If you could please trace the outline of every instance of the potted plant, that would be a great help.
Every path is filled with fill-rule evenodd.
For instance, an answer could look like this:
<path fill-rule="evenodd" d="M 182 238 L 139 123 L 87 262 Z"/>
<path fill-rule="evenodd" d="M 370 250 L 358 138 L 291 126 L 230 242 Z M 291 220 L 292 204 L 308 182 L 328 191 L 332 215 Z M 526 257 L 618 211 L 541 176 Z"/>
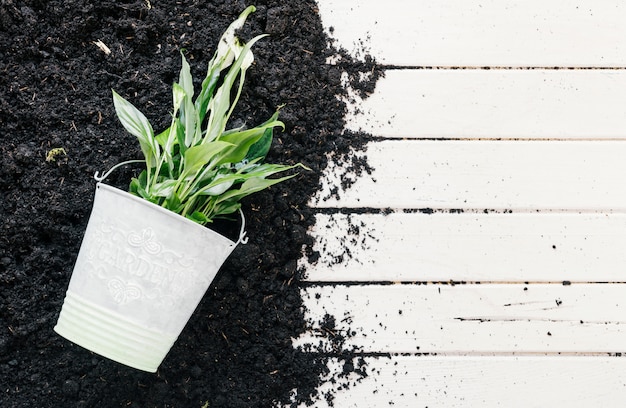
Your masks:
<path fill-rule="evenodd" d="M 271 145 L 274 127 L 285 127 L 278 119 L 278 110 L 265 122 L 253 128 L 226 129 L 227 123 L 240 96 L 247 71 L 253 61 L 252 46 L 265 35 L 258 36 L 244 44 L 234 35 L 255 8 L 250 5 L 225 31 L 211 60 L 200 91 L 195 97 L 190 67 L 181 51 L 182 65 L 178 80 L 172 87 L 173 110 L 171 126 L 156 134 L 146 117 L 129 102 L 113 91 L 113 100 L 116 112 L 124 128 L 138 139 L 144 158 L 118 164 L 101 177 L 96 173 L 97 184 L 93 208 L 55 331 L 75 343 L 111 359 L 138 369 L 155 372 L 198 304 L 220 267 L 238 243 L 245 241 L 245 226 L 240 199 L 294 176 L 269 177 L 303 165 L 268 164 L 263 161 Z M 142 172 L 130 181 L 129 193 L 101 183 L 118 166 L 136 162 L 146 163 Z M 239 239 L 235 242 L 205 227 L 215 219 L 238 212 L 242 219 Z"/>

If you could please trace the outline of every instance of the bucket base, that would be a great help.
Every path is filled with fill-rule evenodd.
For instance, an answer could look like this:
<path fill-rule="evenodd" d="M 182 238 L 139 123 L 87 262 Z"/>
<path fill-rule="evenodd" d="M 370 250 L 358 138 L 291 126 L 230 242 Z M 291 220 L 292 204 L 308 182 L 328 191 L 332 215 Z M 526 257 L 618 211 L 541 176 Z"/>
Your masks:
<path fill-rule="evenodd" d="M 155 372 L 177 338 L 142 327 L 73 293 L 68 291 L 56 326 L 54 328 L 55 332 L 76 344 L 112 360 L 137 369 L 150 372 Z"/>

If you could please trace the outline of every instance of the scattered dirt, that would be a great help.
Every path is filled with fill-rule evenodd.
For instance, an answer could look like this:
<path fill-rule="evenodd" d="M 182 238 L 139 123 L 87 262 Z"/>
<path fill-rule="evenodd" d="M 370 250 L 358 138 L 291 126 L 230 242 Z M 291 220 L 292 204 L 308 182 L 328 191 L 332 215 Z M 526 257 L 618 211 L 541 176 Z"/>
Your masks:
<path fill-rule="evenodd" d="M 292 348 L 292 340 L 306 329 L 297 261 L 304 251 L 313 257 L 308 229 L 314 222 L 314 212 L 306 205 L 317 190 L 329 152 L 340 158 L 363 141 L 342 133 L 346 109 L 342 79 L 347 76 L 360 95 L 370 91 L 377 75 L 373 61 L 355 63 L 344 53 L 329 47 L 313 0 L 261 1 L 240 35 L 245 39 L 264 32 L 272 35 L 255 45 L 256 64 L 248 71 L 246 86 L 232 124 L 261 123 L 281 104 L 286 131 L 277 135 L 268 161 L 292 163 L 302 162 L 313 170 L 250 198 L 244 204 L 250 241 L 234 251 L 156 375 L 144 373 L 108 360 L 70 343 L 53 332 L 91 208 L 95 184 L 92 176 L 122 161 L 141 157 L 139 148 L 133 137 L 125 133 L 115 117 L 110 90 L 114 89 L 137 105 L 158 129 L 169 125 L 170 88 L 180 69 L 179 51 L 184 48 L 195 78 L 200 81 L 221 33 L 247 5 L 244 1 L 106 0 L 95 2 L 68 0 L 1 0 L 0 5 L 0 128 L 3 132 L 0 148 L 0 406 L 5 407 L 207 407 L 269 407 L 273 405 L 306 402 L 333 396 L 318 396 L 316 389 L 326 372 L 327 356 Z M 115 172 L 107 182 L 123 189 L 138 169 L 132 167 Z M 352 363 L 353 355 L 340 349 L 334 356 Z M 337 65 L 326 64 L 327 57 L 342 54 Z M 359 172 L 358 161 L 349 171 Z M 365 373 L 361 363 L 353 370 Z M 354 365 L 346 363 L 344 372 Z"/>

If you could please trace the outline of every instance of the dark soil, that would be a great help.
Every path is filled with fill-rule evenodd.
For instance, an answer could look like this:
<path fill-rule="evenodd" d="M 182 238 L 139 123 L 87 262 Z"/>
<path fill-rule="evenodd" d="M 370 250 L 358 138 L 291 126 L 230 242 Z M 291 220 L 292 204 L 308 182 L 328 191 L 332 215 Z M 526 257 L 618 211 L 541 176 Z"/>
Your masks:
<path fill-rule="evenodd" d="M 255 45 L 256 64 L 248 71 L 246 86 L 232 125 L 263 122 L 281 104 L 286 131 L 277 134 L 268 161 L 288 163 L 302 162 L 313 170 L 250 198 L 243 204 L 248 221 L 249 244 L 236 248 L 156 375 L 138 371 L 101 357 L 71 343 L 53 332 L 91 208 L 95 184 L 92 176 L 124 160 L 141 158 L 135 138 L 125 133 L 115 116 L 110 92 L 113 87 L 146 114 L 157 130 L 169 125 L 170 88 L 180 69 L 179 51 L 184 48 L 195 78 L 201 80 L 220 34 L 247 4 L 242 1 L 108 0 L 90 2 L 71 0 L 0 0 L 0 230 L 0 407 L 203 407 L 268 407 L 281 403 L 314 401 L 328 357 L 292 348 L 292 340 L 306 329 L 300 293 L 302 285 L 296 262 L 311 245 L 307 230 L 314 222 L 314 212 L 306 205 L 317 189 L 328 151 L 344 154 L 355 141 L 342 134 L 345 107 L 336 96 L 344 94 L 340 79 L 343 71 L 371 72 L 372 63 L 353 64 L 347 57 L 337 66 L 326 65 L 326 56 L 335 52 L 324 35 L 314 0 L 260 0 L 241 35 L 245 39 L 264 32 L 272 35 Z M 107 182 L 124 189 L 138 168 L 117 170 Z M 53 160 L 46 161 L 49 151 L 64 148 Z M 99 40 L 112 51 L 108 56 L 95 44 Z M 338 356 L 350 360 L 350 352 Z"/>

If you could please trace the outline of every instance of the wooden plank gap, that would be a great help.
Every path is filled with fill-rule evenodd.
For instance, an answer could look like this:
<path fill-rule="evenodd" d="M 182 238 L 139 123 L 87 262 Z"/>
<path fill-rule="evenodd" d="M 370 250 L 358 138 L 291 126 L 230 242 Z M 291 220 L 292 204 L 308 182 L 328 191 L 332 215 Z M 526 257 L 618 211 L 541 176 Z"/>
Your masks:
<path fill-rule="evenodd" d="M 549 66 L 502 66 L 492 65 L 488 66 L 484 65 L 478 66 L 458 66 L 432 65 L 428 66 L 424 65 L 417 66 L 401 65 L 378 64 L 379 69 L 386 70 L 549 70 L 622 70 L 626 69 L 626 66 L 613 66 L 609 67 L 601 66 Z"/>
<path fill-rule="evenodd" d="M 572 281 L 568 280 L 564 281 L 546 281 L 542 280 L 532 281 L 513 280 L 509 281 L 499 281 L 495 280 L 491 281 L 486 280 L 478 281 L 383 281 L 361 281 L 357 280 L 351 281 L 340 280 L 328 281 L 315 281 L 307 279 L 299 283 L 301 287 L 305 288 L 318 287 L 355 286 L 363 287 L 370 286 L 399 286 L 404 285 L 411 286 L 422 286 L 431 285 L 450 286 L 473 285 L 551 285 L 562 286 L 585 285 L 625 285 L 626 281 Z"/>

